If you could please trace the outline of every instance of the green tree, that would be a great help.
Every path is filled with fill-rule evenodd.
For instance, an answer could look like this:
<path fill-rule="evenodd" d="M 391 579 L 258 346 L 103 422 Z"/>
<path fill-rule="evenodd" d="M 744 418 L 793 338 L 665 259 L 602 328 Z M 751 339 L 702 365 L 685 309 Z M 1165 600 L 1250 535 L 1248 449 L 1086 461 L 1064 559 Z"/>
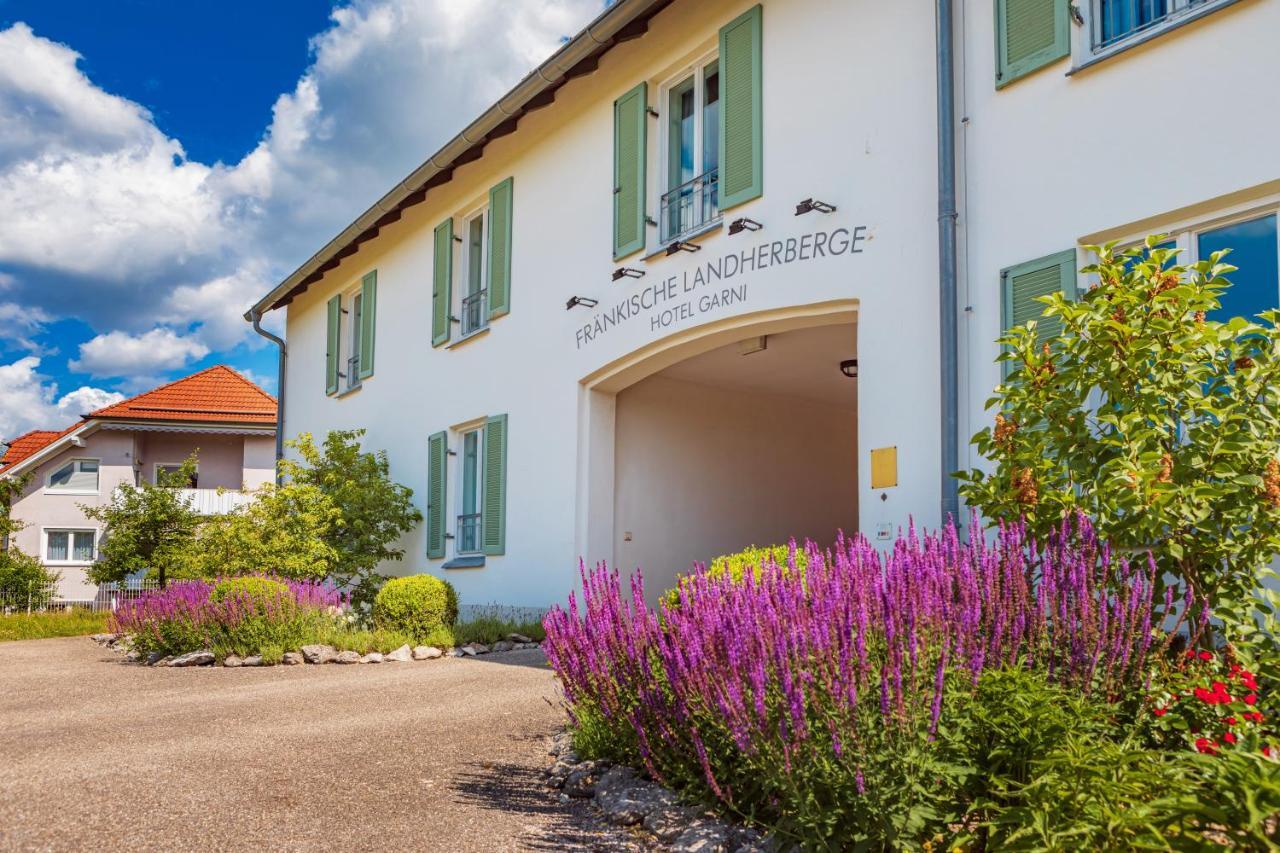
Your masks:
<path fill-rule="evenodd" d="M 162 588 L 169 579 L 168 566 L 191 546 L 200 518 L 180 490 L 186 488 L 195 470 L 197 455 L 193 453 L 177 470 L 157 472 L 157 484 L 143 483 L 139 486 L 123 483 L 116 487 L 109 502 L 98 507 L 80 506 L 85 515 L 103 525 L 98 560 L 86 572 L 92 583 L 121 582 L 131 575 L 146 573 L 157 578 Z"/>
<path fill-rule="evenodd" d="M 34 595 L 41 599 L 59 579 L 59 574 L 48 570 L 37 558 L 19 550 L 13 540 L 13 536 L 27 525 L 11 516 L 10 510 L 15 499 L 24 493 L 31 480 L 30 473 L 20 476 L 0 479 L 0 600 L 7 598 L 17 601 L 30 601 Z"/>
<path fill-rule="evenodd" d="M 1159 567 L 1190 585 L 1198 611 L 1209 603 L 1228 609 L 1249 598 L 1280 545 L 1280 341 L 1275 332 L 1280 310 L 1265 311 L 1257 321 L 1236 317 L 1224 323 L 1207 319 L 1231 283 L 1224 277 L 1237 268 L 1222 262 L 1223 251 L 1188 267 L 1176 265 L 1176 250 L 1156 248 L 1163 238 L 1149 237 L 1144 248 L 1088 247 L 1100 260 L 1082 271 L 1096 275 L 1099 283 L 1073 302 L 1059 294 L 1043 297 L 1045 317 L 1060 317 L 1064 328 L 1057 339 L 1043 340 L 1033 320 L 1001 337 L 1008 374 L 986 406 L 997 410 L 994 426 L 979 431 L 972 442 L 994 465 L 994 470 L 963 473 L 962 496 L 991 520 L 1025 518 L 1033 534 L 1041 538 L 1069 512 L 1082 511 L 1092 518 L 1101 537 L 1119 549 L 1151 549 Z"/>
<path fill-rule="evenodd" d="M 330 499 L 337 511 L 335 522 L 321 537 L 337 556 L 331 577 L 340 585 L 350 590 L 353 604 L 368 607 L 386 577 L 376 571 L 381 562 L 404 559 L 404 550 L 395 546 L 399 539 L 422 520 L 422 515 L 412 503 L 412 490 L 391 480 L 386 451 L 370 452 L 360 449 L 364 430 L 329 432 L 320 448 L 310 433 L 303 433 L 287 443 L 300 459 L 281 461 L 282 471 L 293 484 L 315 487 Z"/>
<path fill-rule="evenodd" d="M 315 486 L 291 483 L 280 487 L 268 483 L 256 491 L 252 502 L 234 512 L 209 518 L 202 522 L 189 546 L 172 552 L 171 577 L 207 577 L 267 573 L 288 578 L 321 580 L 334 573 L 338 557 L 326 538 L 340 518 L 332 500 Z"/>

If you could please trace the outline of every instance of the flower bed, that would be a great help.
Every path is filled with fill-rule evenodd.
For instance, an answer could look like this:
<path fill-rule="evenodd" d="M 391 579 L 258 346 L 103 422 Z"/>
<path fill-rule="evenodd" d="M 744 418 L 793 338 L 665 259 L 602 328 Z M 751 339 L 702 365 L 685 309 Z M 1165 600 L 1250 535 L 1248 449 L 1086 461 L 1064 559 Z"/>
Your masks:
<path fill-rule="evenodd" d="M 603 567 L 583 573 L 583 595 L 545 618 L 547 656 L 560 678 L 575 731 L 575 747 L 585 757 L 632 763 L 690 798 L 749 819 L 803 845 L 855 844 L 908 846 L 967 833 L 1008 841 L 1033 823 L 1044 841 L 1065 824 L 1079 844 L 1129 845 L 1162 820 L 1194 832 L 1197 819 L 1171 807 L 1153 816 L 1114 797 L 1119 779 L 1134 789 L 1194 791 L 1208 782 L 1197 766 L 1171 763 L 1158 754 L 1124 752 L 1151 716 L 1142 694 L 1168 640 L 1153 630 L 1154 565 L 1114 559 L 1082 518 L 1038 549 L 1017 525 L 1002 527 L 993 543 L 976 536 L 963 543 L 953 526 L 933 536 L 910 532 L 883 556 L 864 538 L 842 540 L 828 553 L 809 546 L 800 572 L 794 550 L 784 566 L 769 558 L 759 572 L 695 574 L 656 612 L 647 607 L 638 575 L 624 594 L 618 574 Z M 1111 755 L 1121 770 L 1090 764 L 1097 777 L 1083 792 L 1075 790 L 1085 774 L 1054 788 L 1052 767 L 1075 753 Z M 1243 758 L 1242 779 L 1266 779 L 1268 768 Z M 1280 805 L 1280 787 L 1265 794 Z"/>

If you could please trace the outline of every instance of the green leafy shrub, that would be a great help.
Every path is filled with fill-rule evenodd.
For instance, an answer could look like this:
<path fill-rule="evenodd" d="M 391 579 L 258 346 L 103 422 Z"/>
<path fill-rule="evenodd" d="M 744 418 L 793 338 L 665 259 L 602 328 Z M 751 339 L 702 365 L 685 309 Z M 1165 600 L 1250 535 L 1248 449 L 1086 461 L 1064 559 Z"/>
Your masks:
<path fill-rule="evenodd" d="M 421 574 L 389 580 L 376 595 L 373 606 L 374 625 L 379 629 L 400 631 L 415 639 L 425 638 L 442 628 L 453 628 L 458 616 L 458 606 L 456 594 L 451 584 L 432 575 Z"/>
<path fill-rule="evenodd" d="M 291 591 L 286 584 L 264 577 L 248 576 L 222 580 L 214 585 L 209 595 L 210 600 L 214 603 L 221 603 L 230 599 L 239 598 L 245 599 L 256 607 L 265 609 L 267 606 L 287 599 L 292 602 Z"/>
<path fill-rule="evenodd" d="M 317 628 L 307 639 L 304 644 L 316 643 L 330 645 L 341 651 L 353 651 L 363 654 L 376 651 L 384 654 L 406 645 L 413 645 L 416 639 L 407 632 L 391 629 L 380 629 L 368 630 L 335 623 L 328 623 Z"/>
<path fill-rule="evenodd" d="M 259 651 L 263 664 L 270 666 L 277 665 L 282 662 L 285 651 L 282 646 L 274 644 L 265 644 Z"/>
<path fill-rule="evenodd" d="M 803 576 L 809 557 L 806 549 L 796 547 L 793 540 L 790 544 L 761 547 L 752 545 L 738 552 L 714 558 L 707 567 L 706 574 L 713 579 L 718 579 L 727 575 L 734 583 L 740 583 L 749 569 L 755 579 L 759 580 L 763 571 L 767 566 L 776 564 L 784 574 L 793 568 Z M 666 606 L 679 605 L 681 589 L 690 589 L 693 577 L 683 575 L 678 578 L 676 587 L 664 593 L 662 600 Z"/>

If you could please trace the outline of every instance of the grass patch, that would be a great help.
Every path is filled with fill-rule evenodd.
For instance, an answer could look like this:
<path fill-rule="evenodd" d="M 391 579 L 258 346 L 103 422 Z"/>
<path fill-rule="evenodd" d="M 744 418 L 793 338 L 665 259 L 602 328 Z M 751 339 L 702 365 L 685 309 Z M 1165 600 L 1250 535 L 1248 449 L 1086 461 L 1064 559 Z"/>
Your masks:
<path fill-rule="evenodd" d="M 335 625 L 325 627 L 317 631 L 298 646 L 310 644 L 328 644 L 340 651 L 354 651 L 363 655 L 375 651 L 385 654 L 405 645 L 415 646 L 414 640 L 409 634 L 399 631 L 381 629 L 369 630 Z"/>
<path fill-rule="evenodd" d="M 8 641 L 91 635 L 106 632 L 109 614 L 105 612 L 95 612 L 84 609 L 67 610 L 28 614 L 24 613 L 0 615 L 0 641 Z"/>
<path fill-rule="evenodd" d="M 545 639 L 545 632 L 539 620 L 515 620 L 487 615 L 482 615 L 465 622 L 461 622 L 453 626 L 454 644 L 459 646 L 474 642 L 489 645 L 506 638 L 511 633 L 523 634 L 540 643 Z"/>

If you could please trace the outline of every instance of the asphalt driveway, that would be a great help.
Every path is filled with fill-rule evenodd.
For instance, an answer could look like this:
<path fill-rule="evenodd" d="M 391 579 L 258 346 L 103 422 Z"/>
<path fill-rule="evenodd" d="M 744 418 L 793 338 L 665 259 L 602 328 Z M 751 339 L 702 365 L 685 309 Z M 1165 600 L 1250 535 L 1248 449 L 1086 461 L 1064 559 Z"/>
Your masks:
<path fill-rule="evenodd" d="M 563 720 L 551 674 L 538 651 L 410 663 L 351 666 L 328 665 L 242 669 L 158 669 L 124 665 L 120 657 L 83 638 L 0 643 L 0 849 L 294 849 L 409 850 L 614 849 L 631 845 L 607 834 L 579 802 L 564 804 L 540 782 L 548 759 L 545 739 Z"/>

